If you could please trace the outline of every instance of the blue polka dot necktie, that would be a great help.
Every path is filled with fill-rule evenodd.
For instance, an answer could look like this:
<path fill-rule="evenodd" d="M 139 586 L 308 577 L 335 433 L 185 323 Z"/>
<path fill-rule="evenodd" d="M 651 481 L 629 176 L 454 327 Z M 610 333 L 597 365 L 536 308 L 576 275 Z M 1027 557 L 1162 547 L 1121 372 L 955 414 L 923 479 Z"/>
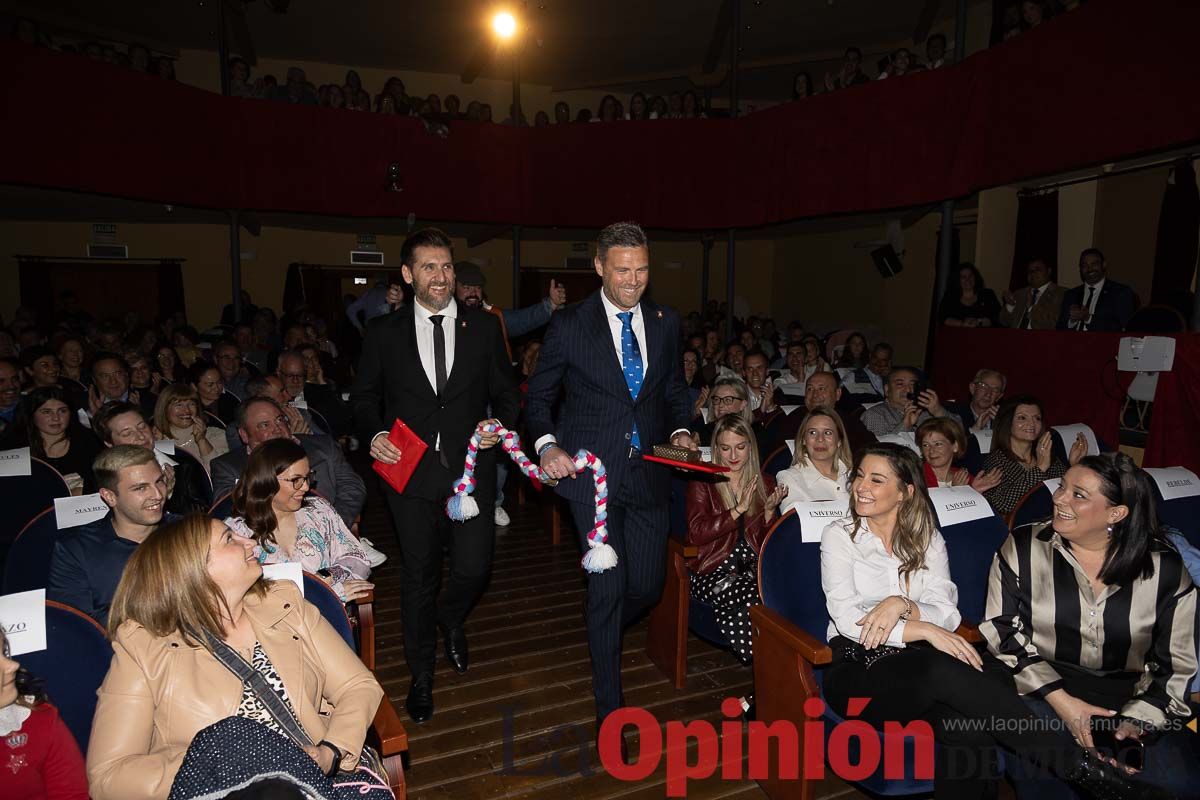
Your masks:
<path fill-rule="evenodd" d="M 622 366 L 628 388 L 632 397 L 636 400 L 643 382 L 643 362 L 638 343 L 632 328 L 633 311 L 626 311 L 617 314 L 622 323 Z M 639 434 L 635 422 L 632 434 L 631 443 L 634 448 L 641 449 Z"/>

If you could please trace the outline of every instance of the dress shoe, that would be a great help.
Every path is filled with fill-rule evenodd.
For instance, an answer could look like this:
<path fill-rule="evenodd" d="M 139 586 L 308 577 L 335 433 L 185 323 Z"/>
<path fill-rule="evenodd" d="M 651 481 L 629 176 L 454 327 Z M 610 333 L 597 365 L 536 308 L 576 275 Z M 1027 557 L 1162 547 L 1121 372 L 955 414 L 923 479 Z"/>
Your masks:
<path fill-rule="evenodd" d="M 623 734 L 619 740 L 620 756 L 621 762 L 627 765 L 632 763 L 631 760 L 627 742 Z M 597 716 L 596 725 L 596 734 L 595 739 L 597 751 L 597 756 L 602 760 L 599 747 L 600 737 L 600 731 L 603 722 L 603 718 Z"/>
<path fill-rule="evenodd" d="M 509 526 L 511 522 L 510 518 L 506 511 L 501 506 L 497 505 L 494 511 L 494 522 L 496 526 L 503 527 Z"/>
<path fill-rule="evenodd" d="M 1103 760 L 1091 751 L 1083 750 L 1081 755 L 1071 764 L 1063 775 L 1064 779 L 1080 792 L 1083 796 L 1092 800 L 1133 800 L 1138 797 L 1148 800 L 1170 800 L 1174 795 L 1160 788 L 1151 786 L 1130 776 L 1121 769 Z"/>
<path fill-rule="evenodd" d="M 406 709 L 411 719 L 416 723 L 423 723 L 432 717 L 433 711 L 433 699 L 432 695 L 433 675 L 429 672 L 425 672 L 414 677 L 405 704 Z"/>
<path fill-rule="evenodd" d="M 445 654 L 447 659 L 459 674 L 464 674 L 468 669 L 468 648 L 465 633 L 462 626 L 452 628 L 448 627 L 442 627 Z"/>

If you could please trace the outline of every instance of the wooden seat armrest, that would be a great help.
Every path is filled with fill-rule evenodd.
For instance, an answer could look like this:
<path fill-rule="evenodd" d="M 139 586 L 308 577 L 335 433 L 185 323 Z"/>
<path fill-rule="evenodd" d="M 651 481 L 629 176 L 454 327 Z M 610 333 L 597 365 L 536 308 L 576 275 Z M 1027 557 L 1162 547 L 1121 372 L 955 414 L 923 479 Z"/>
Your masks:
<path fill-rule="evenodd" d="M 954 632 L 968 642 L 974 644 L 982 643 L 985 641 L 976 624 L 963 620 Z"/>
<path fill-rule="evenodd" d="M 776 611 L 756 604 L 750 608 L 752 623 L 760 629 L 764 635 L 772 637 L 796 653 L 807 662 L 814 665 L 822 665 L 830 663 L 832 659 L 832 652 L 829 647 L 811 634 L 797 627 Z"/>
<path fill-rule="evenodd" d="M 372 730 L 378 738 L 380 755 L 385 757 L 408 751 L 408 741 L 406 731 L 389 697 L 385 695 L 381 701 L 376 713 L 372 726 Z"/>
<path fill-rule="evenodd" d="M 668 538 L 668 552 L 673 556 L 677 555 L 685 560 L 698 556 L 698 548 L 693 545 L 689 545 L 675 538 Z"/>

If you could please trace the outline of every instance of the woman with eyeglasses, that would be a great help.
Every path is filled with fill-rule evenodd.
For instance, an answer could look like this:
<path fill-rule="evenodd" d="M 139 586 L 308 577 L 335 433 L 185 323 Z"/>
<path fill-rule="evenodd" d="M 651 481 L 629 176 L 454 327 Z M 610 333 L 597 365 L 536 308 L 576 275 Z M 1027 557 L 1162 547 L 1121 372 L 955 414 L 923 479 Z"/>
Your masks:
<path fill-rule="evenodd" d="M 714 382 L 708 396 L 708 421 L 697 430 L 701 442 L 708 442 L 712 440 L 717 422 L 722 418 L 729 415 L 736 415 L 742 418 L 754 433 L 756 445 L 760 453 L 768 452 L 767 435 L 762 424 L 755 422 L 750 402 L 749 388 L 740 377 L 721 377 Z"/>
<path fill-rule="evenodd" d="M 324 578 L 344 602 L 365 597 L 374 585 L 366 580 L 370 573 L 368 558 L 359 540 L 352 534 L 334 508 L 325 499 L 308 493 L 315 489 L 308 456 L 301 445 L 288 438 L 267 441 L 254 449 L 233 492 L 234 516 L 224 521 L 232 531 L 257 542 L 256 556 L 260 564 L 299 562 L 303 568 Z"/>

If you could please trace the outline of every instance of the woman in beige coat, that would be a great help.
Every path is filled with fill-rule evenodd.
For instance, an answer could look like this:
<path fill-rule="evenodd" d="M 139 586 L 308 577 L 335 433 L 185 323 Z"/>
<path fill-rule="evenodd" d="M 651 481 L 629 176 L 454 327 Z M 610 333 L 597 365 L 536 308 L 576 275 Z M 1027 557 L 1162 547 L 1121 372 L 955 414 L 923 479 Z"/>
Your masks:
<path fill-rule="evenodd" d="M 261 708 L 238 680 L 205 646 L 186 632 L 207 630 L 222 640 L 265 675 L 293 711 L 312 741 L 320 743 L 305 749 L 325 773 L 356 768 L 367 729 L 384 694 L 376 680 L 314 606 L 304 601 L 294 583 L 265 581 L 253 553 L 253 541 L 234 535 L 222 522 L 196 514 L 154 531 L 131 556 L 114 598 L 109 620 L 114 652 L 113 662 L 101 688 L 87 755 L 88 778 L 92 800 L 150 800 L 167 797 L 192 738 L 201 730 L 225 718 L 238 715 L 264 722 Z"/>

